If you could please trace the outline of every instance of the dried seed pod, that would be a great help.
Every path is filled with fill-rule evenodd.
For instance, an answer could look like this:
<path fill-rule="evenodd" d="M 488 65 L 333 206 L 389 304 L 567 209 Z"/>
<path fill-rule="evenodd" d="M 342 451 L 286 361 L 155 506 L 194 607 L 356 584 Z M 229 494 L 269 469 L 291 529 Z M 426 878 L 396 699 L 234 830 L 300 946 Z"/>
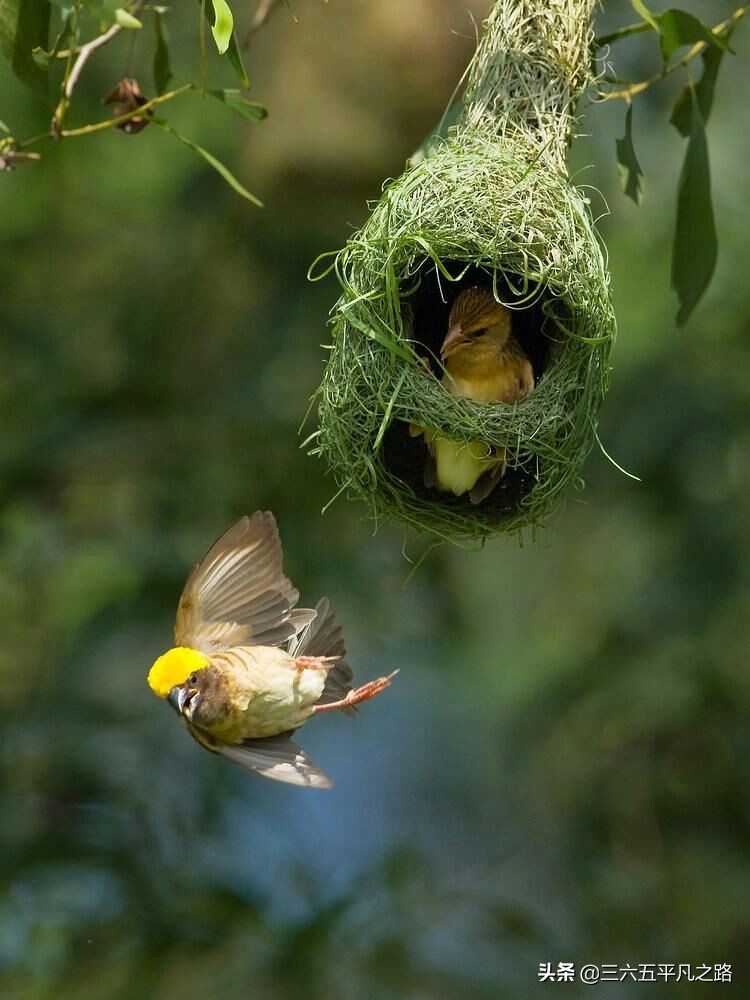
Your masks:
<path fill-rule="evenodd" d="M 114 104 L 113 117 L 117 118 L 136 110 L 147 103 L 147 98 L 142 94 L 138 82 L 131 78 L 123 78 L 109 95 L 103 99 L 102 104 Z M 129 119 L 116 126 L 120 130 L 129 135 L 138 134 L 148 123 L 147 115 L 141 116 L 135 115 Z"/>

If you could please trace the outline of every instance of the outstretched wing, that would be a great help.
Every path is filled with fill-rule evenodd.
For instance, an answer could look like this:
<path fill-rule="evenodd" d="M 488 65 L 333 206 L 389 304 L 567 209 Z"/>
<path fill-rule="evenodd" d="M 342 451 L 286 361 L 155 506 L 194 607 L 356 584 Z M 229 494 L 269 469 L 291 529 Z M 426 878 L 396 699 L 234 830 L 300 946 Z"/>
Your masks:
<path fill-rule="evenodd" d="M 238 645 L 279 645 L 292 638 L 314 619 L 315 611 L 305 609 L 293 609 L 300 595 L 282 571 L 282 549 L 275 520 L 271 512 L 257 512 L 241 519 L 222 535 L 192 572 L 185 586 L 178 606 L 175 628 L 175 644 L 200 650 L 208 655 Z"/>
<path fill-rule="evenodd" d="M 332 779 L 313 764 L 309 757 L 285 734 L 259 739 L 248 739 L 239 744 L 230 744 L 220 740 L 201 730 L 188 724 L 188 728 L 195 739 L 208 750 L 221 755 L 248 770 L 273 780 L 305 787 L 328 789 L 332 786 Z"/>
<path fill-rule="evenodd" d="M 323 705 L 342 700 L 350 690 L 353 676 L 350 666 L 344 661 L 345 651 L 345 643 L 341 627 L 336 620 L 327 598 L 321 598 L 315 609 L 315 617 L 302 633 L 290 644 L 289 653 L 293 656 L 309 655 L 318 656 L 334 656 L 339 658 L 327 676 L 325 685 L 318 704 Z M 349 706 L 342 709 L 346 714 L 356 715 L 356 706 Z"/>

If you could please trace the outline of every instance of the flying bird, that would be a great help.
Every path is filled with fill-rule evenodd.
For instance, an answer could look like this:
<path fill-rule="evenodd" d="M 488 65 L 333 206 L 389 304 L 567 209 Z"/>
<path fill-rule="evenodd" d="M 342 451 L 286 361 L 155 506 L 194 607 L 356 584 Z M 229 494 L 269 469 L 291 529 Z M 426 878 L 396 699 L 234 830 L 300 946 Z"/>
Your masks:
<path fill-rule="evenodd" d="M 313 609 L 297 609 L 298 592 L 282 571 L 282 549 L 273 513 L 257 512 L 238 521 L 221 536 L 189 576 L 178 605 L 174 634 L 175 646 L 154 661 L 147 682 L 156 695 L 168 701 L 182 719 L 191 735 L 204 747 L 266 777 L 293 784 L 320 788 L 330 787 L 332 782 L 289 737 L 314 714 L 337 709 L 353 715 L 357 704 L 375 696 L 388 686 L 396 672 L 351 689 L 352 671 L 344 660 L 345 640 L 325 597 Z"/>
<path fill-rule="evenodd" d="M 512 330 L 511 311 L 496 300 L 490 290 L 480 287 L 472 287 L 460 293 L 451 307 L 447 333 L 441 345 L 441 358 L 446 370 L 440 382 L 451 395 L 485 403 L 514 404 L 532 392 L 535 384 L 532 366 Z M 412 437 L 424 434 L 428 452 L 424 472 L 424 485 L 459 496 L 468 492 L 471 502 L 477 504 L 487 497 L 505 471 L 505 449 L 491 447 L 480 441 L 466 443 L 447 437 L 435 430 L 411 424 L 409 430 Z"/>

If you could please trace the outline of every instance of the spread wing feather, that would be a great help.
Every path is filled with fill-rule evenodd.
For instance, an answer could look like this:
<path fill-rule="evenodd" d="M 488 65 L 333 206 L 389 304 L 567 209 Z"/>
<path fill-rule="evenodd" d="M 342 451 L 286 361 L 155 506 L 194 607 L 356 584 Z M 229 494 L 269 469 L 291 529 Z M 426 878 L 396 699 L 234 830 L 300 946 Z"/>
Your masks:
<path fill-rule="evenodd" d="M 193 571 L 186 584 L 178 606 L 175 628 L 175 644 L 197 649 L 209 655 L 236 645 L 279 645 L 291 639 L 314 619 L 315 611 L 305 609 L 293 610 L 300 595 L 282 571 L 282 549 L 275 520 L 271 512 L 257 512 L 239 520 L 221 536 Z"/>
<path fill-rule="evenodd" d="M 229 744 L 214 737 L 204 731 L 188 725 L 189 730 L 196 740 L 207 749 L 227 758 L 245 769 L 276 781 L 312 788 L 331 788 L 332 779 L 313 764 L 310 758 L 285 734 L 259 739 L 248 739 L 239 744 Z"/>
<path fill-rule="evenodd" d="M 315 617 L 305 630 L 290 645 L 290 655 L 336 656 L 340 658 L 328 673 L 323 691 L 317 704 L 323 705 L 343 699 L 351 688 L 353 674 L 349 665 L 344 661 L 345 643 L 341 627 L 336 620 L 327 598 L 322 598 L 318 603 L 315 610 Z M 355 715 L 357 709 L 353 706 L 342 709 L 346 714 Z"/>

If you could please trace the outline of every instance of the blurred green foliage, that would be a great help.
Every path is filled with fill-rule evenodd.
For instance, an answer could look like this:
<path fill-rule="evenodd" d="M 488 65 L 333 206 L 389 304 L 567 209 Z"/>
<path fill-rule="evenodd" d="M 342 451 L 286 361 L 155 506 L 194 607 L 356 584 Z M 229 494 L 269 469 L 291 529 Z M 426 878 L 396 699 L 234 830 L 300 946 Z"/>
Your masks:
<path fill-rule="evenodd" d="M 632 126 L 648 184 L 641 209 L 619 195 L 613 141 L 622 134 L 622 107 L 590 107 L 572 159 L 578 181 L 598 187 L 613 209 L 601 225 L 608 245 L 620 328 L 612 389 L 600 429 L 608 451 L 644 481 L 628 481 L 599 455 L 588 463 L 588 487 L 536 544 L 494 543 L 475 554 L 445 547 L 432 552 L 405 590 L 400 587 L 423 543 L 389 525 L 373 538 L 361 510 L 341 500 L 319 516 L 334 488 L 323 468 L 299 451 L 297 431 L 319 377 L 334 285 L 308 285 L 305 270 L 317 253 L 340 245 L 386 176 L 393 175 L 438 119 L 473 45 L 472 23 L 453 0 L 356 0 L 300 10 L 299 26 L 280 14 L 252 49 L 253 95 L 272 112 L 259 128 L 197 100 L 174 120 L 196 140 L 230 159 L 267 205 L 262 212 L 237 198 L 206 165 L 154 130 L 77 141 L 0 180 L 0 407 L 0 705 L 1 715 L 0 994 L 12 1000 L 235 997 L 280 998 L 533 998 L 567 988 L 537 982 L 539 962 L 732 962 L 733 984 L 600 984 L 601 998 L 746 996 L 750 969 L 750 672 L 750 502 L 750 288 L 743 277 L 749 213 L 742 196 L 746 167 L 738 137 L 750 94 L 747 33 L 736 32 L 709 126 L 721 253 L 714 285 L 684 332 L 674 331 L 666 278 L 682 141 L 663 132 L 680 85 L 647 95 Z M 144 683 L 151 660 L 170 644 L 174 606 L 188 570 L 219 532 L 246 510 L 273 508 L 285 541 L 286 567 L 308 602 L 328 592 L 345 626 L 358 678 L 401 666 L 398 682 L 356 720 L 324 719 L 305 728 L 304 746 L 338 781 L 332 793 L 306 793 L 250 777 L 198 749 Z M 18 123 L 44 128 L 43 107 L 6 74 L 0 80 Z M 112 82 L 93 60 L 85 92 L 89 113 Z M 633 78 L 650 71 L 636 37 L 629 55 Z M 706 0 L 704 16 L 713 23 L 725 13 L 717 0 Z M 188 41 L 172 37 L 175 73 Z"/>

